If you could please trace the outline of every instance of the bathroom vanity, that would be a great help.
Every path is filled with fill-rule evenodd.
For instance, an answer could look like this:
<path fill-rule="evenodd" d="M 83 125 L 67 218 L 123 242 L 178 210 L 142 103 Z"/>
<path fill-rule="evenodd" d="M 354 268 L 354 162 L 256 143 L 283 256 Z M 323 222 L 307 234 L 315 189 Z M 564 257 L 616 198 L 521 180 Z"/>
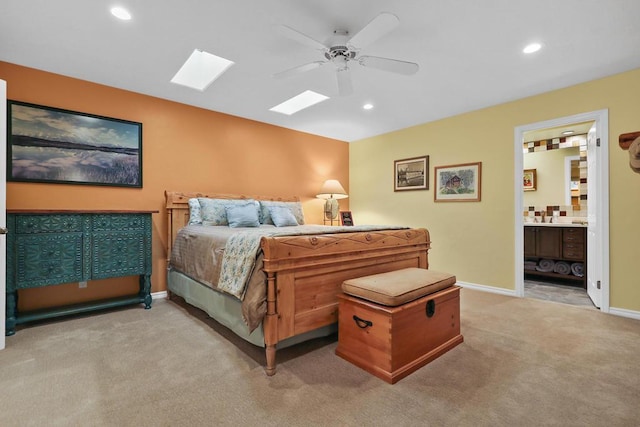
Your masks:
<path fill-rule="evenodd" d="M 586 289 L 586 258 L 587 250 L 586 225 L 582 224 L 547 223 L 524 223 L 524 240 L 525 276 L 537 277 L 554 278 L 575 282 L 576 285 L 580 285 Z M 550 264 L 549 260 L 556 262 L 564 261 L 571 266 L 576 263 L 582 263 L 582 276 L 576 275 L 572 270 L 565 274 L 552 271 L 542 271 L 526 268 L 528 262 L 546 262 Z"/>

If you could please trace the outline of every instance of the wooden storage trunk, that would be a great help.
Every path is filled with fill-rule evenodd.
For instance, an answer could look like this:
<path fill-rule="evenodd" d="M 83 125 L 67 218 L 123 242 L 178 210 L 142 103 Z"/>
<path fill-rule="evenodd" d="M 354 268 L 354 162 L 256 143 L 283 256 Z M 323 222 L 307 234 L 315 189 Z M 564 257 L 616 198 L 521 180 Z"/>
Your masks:
<path fill-rule="evenodd" d="M 460 287 L 454 285 L 399 306 L 393 307 L 382 305 L 344 294 L 339 295 L 339 336 L 336 354 L 376 376 L 392 384 L 408 375 L 464 341 L 460 333 L 459 294 Z"/>

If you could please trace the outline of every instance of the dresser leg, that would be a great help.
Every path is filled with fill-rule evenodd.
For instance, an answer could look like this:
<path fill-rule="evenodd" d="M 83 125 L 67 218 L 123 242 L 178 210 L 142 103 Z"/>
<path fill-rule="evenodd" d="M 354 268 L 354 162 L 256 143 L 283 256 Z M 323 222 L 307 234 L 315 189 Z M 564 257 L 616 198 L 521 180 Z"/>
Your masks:
<path fill-rule="evenodd" d="M 14 292 L 6 292 L 6 310 L 5 333 L 6 336 L 11 336 L 15 334 L 16 318 L 17 292 L 13 291 Z"/>
<path fill-rule="evenodd" d="M 151 287 L 150 276 L 149 274 L 145 275 L 140 275 L 140 296 L 143 300 L 145 305 L 145 309 L 150 309 L 152 304 L 152 298 L 150 294 Z"/>

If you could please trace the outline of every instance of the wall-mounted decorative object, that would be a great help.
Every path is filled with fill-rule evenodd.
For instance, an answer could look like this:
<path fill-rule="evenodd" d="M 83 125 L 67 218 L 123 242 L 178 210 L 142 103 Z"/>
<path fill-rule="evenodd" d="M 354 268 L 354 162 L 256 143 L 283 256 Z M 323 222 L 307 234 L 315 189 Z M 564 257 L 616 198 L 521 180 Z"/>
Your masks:
<path fill-rule="evenodd" d="M 353 226 L 354 224 L 352 215 L 351 211 L 340 211 L 340 213 L 341 225 L 346 226 Z"/>
<path fill-rule="evenodd" d="M 536 169 L 525 169 L 523 172 L 523 191 L 535 191 L 537 188 L 537 180 Z"/>
<path fill-rule="evenodd" d="M 470 163 L 444 166 L 434 167 L 436 191 L 434 191 L 434 198 L 435 202 L 481 201 L 481 162 Z"/>
<path fill-rule="evenodd" d="M 636 173 L 640 173 L 640 135 L 630 144 L 628 149 L 629 151 L 629 164 L 631 169 Z"/>
<path fill-rule="evenodd" d="M 394 191 L 419 190 L 428 190 L 429 188 L 428 168 L 429 164 L 429 156 L 422 156 L 413 158 L 398 160 L 394 161 Z"/>
<path fill-rule="evenodd" d="M 142 124 L 134 122 L 15 101 L 8 101 L 7 181 L 98 185 L 109 186 L 142 187 Z"/>
<path fill-rule="evenodd" d="M 640 131 L 635 131 L 637 132 L 632 132 L 624 134 L 620 134 L 619 137 L 619 146 L 624 150 L 628 150 L 630 146 L 635 139 L 640 137 Z"/>

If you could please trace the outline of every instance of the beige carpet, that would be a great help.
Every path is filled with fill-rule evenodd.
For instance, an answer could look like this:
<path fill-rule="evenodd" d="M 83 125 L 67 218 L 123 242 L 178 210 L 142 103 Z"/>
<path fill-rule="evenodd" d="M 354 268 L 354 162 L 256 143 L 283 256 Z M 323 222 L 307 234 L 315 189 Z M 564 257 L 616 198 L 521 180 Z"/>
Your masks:
<path fill-rule="evenodd" d="M 266 378 L 261 365 L 265 361 L 262 350 L 239 342 L 177 302 L 155 301 L 152 310 L 134 308 L 22 327 L 14 337 L 7 337 L 7 348 L 0 352 L 0 426 L 264 426 L 334 425 L 339 426 L 547 426 L 636 426 L 640 424 L 640 321 L 603 314 L 597 311 L 530 299 L 519 299 L 466 289 L 462 291 L 462 332 L 466 342 L 392 386 L 335 356 L 336 336 L 278 351 L 278 374 Z"/>

